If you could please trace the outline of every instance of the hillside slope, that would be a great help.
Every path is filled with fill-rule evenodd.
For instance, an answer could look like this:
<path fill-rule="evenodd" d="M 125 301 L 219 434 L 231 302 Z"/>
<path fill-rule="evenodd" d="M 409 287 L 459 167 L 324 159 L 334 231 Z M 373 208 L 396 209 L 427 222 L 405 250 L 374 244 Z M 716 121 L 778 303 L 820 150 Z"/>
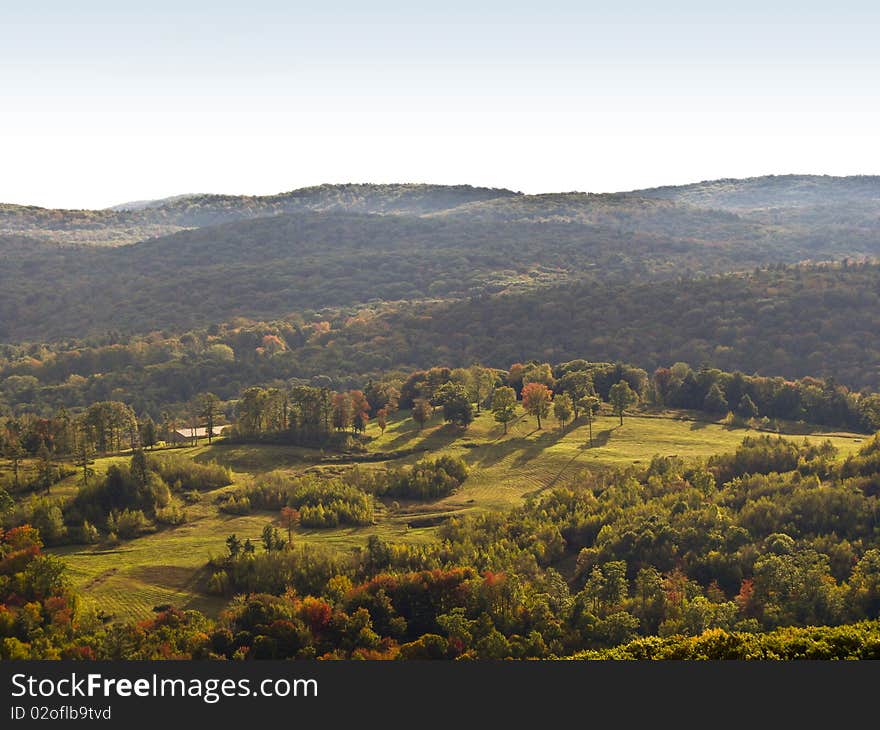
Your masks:
<path fill-rule="evenodd" d="M 407 215 L 419 215 L 491 198 L 517 195 L 511 191 L 467 186 L 447 186 L 415 184 L 378 185 L 368 184 L 323 185 L 267 196 L 220 195 L 210 194 L 177 196 L 159 201 L 144 201 L 103 210 L 53 210 L 32 206 L 0 205 L 0 234 L 26 234 L 39 239 L 69 245 L 119 246 L 183 230 L 241 220 L 309 211 L 323 211 Z"/>

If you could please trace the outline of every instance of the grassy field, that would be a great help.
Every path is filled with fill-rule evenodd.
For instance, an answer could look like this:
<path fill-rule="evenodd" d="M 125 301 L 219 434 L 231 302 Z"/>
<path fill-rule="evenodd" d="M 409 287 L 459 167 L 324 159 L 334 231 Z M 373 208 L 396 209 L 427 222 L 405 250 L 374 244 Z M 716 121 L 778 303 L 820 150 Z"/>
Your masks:
<path fill-rule="evenodd" d="M 583 470 L 646 463 L 655 455 L 702 457 L 734 449 L 750 430 L 690 419 L 681 414 L 627 416 L 622 427 L 614 416 L 600 415 L 593 424 L 593 446 L 589 447 L 587 425 L 562 429 L 550 418 L 539 431 L 533 419 L 524 417 L 510 425 L 507 436 L 488 414 L 483 412 L 465 433 L 441 424 L 438 418 L 421 432 L 404 413 L 391 422 L 383 435 L 374 423 L 368 429 L 370 452 L 416 449 L 416 453 L 391 461 L 360 463 L 357 469 L 379 469 L 412 463 L 427 453 L 461 455 L 471 466 L 471 474 L 456 494 L 432 503 L 403 503 L 397 511 L 379 504 L 375 526 L 321 530 L 296 529 L 294 540 L 348 550 L 364 544 L 372 533 L 393 541 L 425 541 L 433 539 L 435 528 L 409 526 L 433 517 L 442 517 L 482 509 L 506 509 L 520 503 L 528 494 L 576 482 Z M 213 615 L 222 608 L 222 601 L 204 593 L 207 560 L 224 552 L 226 537 L 233 533 L 258 543 L 262 527 L 278 518 L 273 512 L 236 516 L 220 513 L 214 503 L 219 492 L 245 485 L 255 474 L 276 468 L 295 473 L 317 470 L 334 473 L 354 468 L 352 464 L 328 463 L 318 451 L 292 447 L 213 444 L 176 449 L 175 453 L 200 461 L 216 461 L 232 468 L 234 484 L 202 495 L 202 501 L 187 508 L 187 523 L 107 548 L 75 546 L 56 550 L 67 562 L 78 590 L 96 607 L 119 618 L 146 617 L 156 605 L 170 603 L 183 608 L 194 608 Z M 810 434 L 811 440 L 831 439 L 844 455 L 857 449 L 864 436 L 843 433 L 827 434 Z M 53 496 L 71 496 L 77 488 L 76 475 L 53 488 Z M 128 458 L 119 456 L 96 461 L 95 470 L 103 473 L 112 461 Z"/>

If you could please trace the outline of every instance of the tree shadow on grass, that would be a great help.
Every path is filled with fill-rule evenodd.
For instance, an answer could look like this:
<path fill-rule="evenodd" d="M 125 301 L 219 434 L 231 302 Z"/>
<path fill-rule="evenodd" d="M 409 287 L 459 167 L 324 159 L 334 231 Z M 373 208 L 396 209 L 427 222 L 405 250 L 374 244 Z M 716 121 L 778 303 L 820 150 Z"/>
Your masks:
<path fill-rule="evenodd" d="M 594 448 L 603 447 L 607 445 L 614 431 L 621 427 L 616 425 L 615 427 L 604 429 L 594 432 L 591 446 L 589 440 L 579 447 L 583 450 L 587 450 Z"/>
<path fill-rule="evenodd" d="M 537 438 L 533 440 L 521 439 L 520 445 L 526 444 L 520 453 L 513 462 L 514 467 L 522 466 L 538 456 L 543 451 L 552 446 L 565 436 L 565 431 L 558 429 L 546 430 Z M 535 431 L 528 435 L 531 436 Z"/>
<path fill-rule="evenodd" d="M 403 422 L 404 427 L 397 429 L 395 437 L 391 441 L 387 443 L 387 450 L 396 450 L 402 448 L 403 446 L 424 433 L 424 429 L 418 429 L 418 425 L 413 419 L 409 419 Z"/>
<path fill-rule="evenodd" d="M 435 451 L 443 448 L 449 445 L 456 440 L 467 435 L 467 431 L 456 425 L 451 423 L 447 423 L 432 431 L 420 444 L 427 450 Z"/>

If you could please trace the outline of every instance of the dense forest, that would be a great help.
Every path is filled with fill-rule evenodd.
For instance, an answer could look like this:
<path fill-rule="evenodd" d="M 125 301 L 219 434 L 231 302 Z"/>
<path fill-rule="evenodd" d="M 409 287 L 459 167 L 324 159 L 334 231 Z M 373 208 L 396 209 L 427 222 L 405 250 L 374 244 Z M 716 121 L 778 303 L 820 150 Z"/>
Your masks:
<path fill-rule="evenodd" d="M 854 264 L 847 266 L 785 267 L 745 274 L 627 285 L 597 281 L 542 288 L 526 293 L 476 297 L 457 302 L 355 309 L 327 319 L 295 317 L 267 322 L 238 320 L 180 334 L 158 332 L 133 337 L 105 336 L 50 345 L 0 345 L 0 414 L 24 411 L 47 415 L 61 407 L 81 408 L 100 400 L 123 400 L 157 418 L 164 408 L 179 406 L 201 392 L 210 391 L 229 401 L 249 384 L 311 383 L 318 375 L 334 387 L 361 387 L 393 370 L 407 371 L 441 362 L 452 367 L 478 362 L 501 369 L 536 356 L 554 361 L 608 358 L 630 362 L 650 372 L 676 363 L 791 379 L 812 376 L 831 378 L 854 389 L 880 390 L 880 266 Z"/>
<path fill-rule="evenodd" d="M 0 273 L 0 339 L 13 343 L 119 332 L 132 333 L 206 326 L 241 315 L 259 318 L 393 301 L 450 300 L 590 278 L 621 284 L 746 269 L 771 264 L 878 256 L 877 179 L 794 177 L 723 183 L 724 195 L 707 183 L 705 196 L 688 189 L 594 195 L 577 193 L 532 195 L 462 186 L 321 186 L 268 197 L 186 196 L 136 210 L 58 211 L 12 206 L 0 207 L 0 247 L 6 263 Z M 728 198 L 750 200 L 724 208 Z"/>

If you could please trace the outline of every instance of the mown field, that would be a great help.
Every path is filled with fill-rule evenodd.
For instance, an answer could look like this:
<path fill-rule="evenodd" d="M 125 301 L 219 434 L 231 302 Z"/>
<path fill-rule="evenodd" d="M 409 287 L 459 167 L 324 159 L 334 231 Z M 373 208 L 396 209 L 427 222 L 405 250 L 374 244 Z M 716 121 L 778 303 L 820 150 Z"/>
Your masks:
<path fill-rule="evenodd" d="M 480 415 L 465 433 L 441 424 L 437 417 L 422 432 L 405 412 L 392 421 L 383 435 L 375 424 L 368 426 L 369 452 L 388 452 L 413 449 L 412 454 L 385 462 L 339 463 L 317 451 L 294 447 L 214 444 L 175 449 L 175 453 L 203 462 L 213 460 L 232 468 L 233 485 L 204 493 L 200 502 L 187 507 L 187 523 L 127 541 L 112 548 L 72 546 L 54 550 L 67 561 L 78 592 L 98 609 L 117 619 L 147 617 L 155 606 L 169 603 L 216 616 L 224 602 L 205 592 L 207 559 L 225 552 L 225 539 L 233 533 L 259 544 L 262 528 L 278 516 L 268 512 L 237 516 L 220 513 L 215 502 L 220 492 L 246 485 L 256 474 L 276 468 L 299 474 L 314 469 L 336 474 L 352 469 L 384 469 L 391 465 L 407 465 L 426 455 L 454 454 L 463 457 L 472 468 L 469 477 L 455 494 L 432 503 L 377 504 L 375 525 L 360 528 L 296 529 L 293 541 L 320 544 L 344 551 L 363 545 L 372 533 L 393 541 L 425 541 L 433 539 L 437 522 L 454 515 L 482 509 L 507 509 L 520 503 L 527 495 L 575 482 L 583 471 L 648 462 L 655 455 L 702 457 L 735 449 L 749 430 L 692 419 L 681 413 L 627 416 L 622 427 L 612 415 L 600 415 L 593 423 L 593 447 L 589 447 L 587 424 L 562 429 L 551 417 L 540 431 L 532 418 L 523 417 L 510 425 L 507 436 L 487 412 Z M 856 450 L 864 435 L 816 433 L 809 436 L 813 440 L 831 439 L 844 455 Z M 71 496 L 77 489 L 76 475 L 53 487 L 53 497 Z M 119 456 L 98 460 L 94 468 L 100 472 L 105 470 Z"/>

